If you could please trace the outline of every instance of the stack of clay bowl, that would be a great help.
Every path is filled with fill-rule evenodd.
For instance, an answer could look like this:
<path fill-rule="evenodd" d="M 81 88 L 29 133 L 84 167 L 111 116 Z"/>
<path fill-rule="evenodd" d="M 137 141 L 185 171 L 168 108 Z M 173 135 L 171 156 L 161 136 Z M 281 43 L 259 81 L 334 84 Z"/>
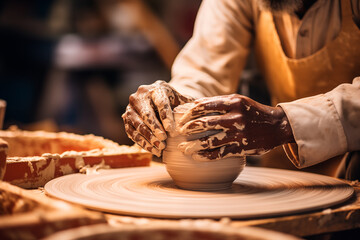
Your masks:
<path fill-rule="evenodd" d="M 56 177 L 85 170 L 95 166 L 98 168 L 116 168 L 127 167 L 148 166 L 152 158 L 151 154 L 143 150 L 137 146 L 124 146 L 98 136 L 90 135 L 80 135 L 63 132 L 58 133 L 39 131 L 23 131 L 15 129 L 15 130 L 0 131 L 0 165 L 3 173 L 6 168 L 3 178 L 3 180 L 24 188 L 34 188 L 42 186 L 50 180 Z M 4 165 L 6 159 L 6 167 Z"/>
<path fill-rule="evenodd" d="M 179 120 L 188 109 L 194 106 L 194 103 L 188 103 L 179 106 L 174 109 L 174 116 L 177 127 L 175 132 L 168 135 L 172 135 L 167 140 L 167 145 L 163 154 L 163 160 L 166 165 L 166 168 L 169 174 L 172 178 L 177 186 L 181 188 L 191 190 L 210 191 L 223 190 L 231 187 L 233 182 L 245 167 L 246 163 L 245 157 L 230 157 L 215 161 L 199 161 L 192 159 L 192 157 L 184 154 L 178 150 L 178 145 L 182 142 L 196 139 L 218 133 L 218 131 L 211 130 L 188 136 L 181 135 L 178 131 L 179 127 Z"/>

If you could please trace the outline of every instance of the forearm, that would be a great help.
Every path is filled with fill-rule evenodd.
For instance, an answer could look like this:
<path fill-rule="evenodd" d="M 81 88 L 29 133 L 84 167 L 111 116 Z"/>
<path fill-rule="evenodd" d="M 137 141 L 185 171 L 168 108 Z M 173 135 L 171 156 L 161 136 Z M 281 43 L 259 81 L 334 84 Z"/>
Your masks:
<path fill-rule="evenodd" d="M 222 95 L 230 94 L 236 92 L 240 75 L 246 61 L 253 38 L 252 31 L 252 10 L 250 1 L 225 1 L 210 0 L 202 2 L 196 21 L 193 36 L 177 57 L 172 68 L 172 79 L 169 83 L 182 94 L 191 96 L 197 98 L 209 96 Z"/>

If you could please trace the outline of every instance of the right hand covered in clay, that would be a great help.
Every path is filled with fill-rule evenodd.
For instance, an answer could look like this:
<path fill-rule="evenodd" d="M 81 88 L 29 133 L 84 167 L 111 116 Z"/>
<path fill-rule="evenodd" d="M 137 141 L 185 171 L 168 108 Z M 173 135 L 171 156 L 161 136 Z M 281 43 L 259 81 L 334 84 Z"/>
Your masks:
<path fill-rule="evenodd" d="M 159 157 L 162 151 L 165 147 L 165 141 L 167 137 L 166 131 L 170 133 L 174 131 L 175 125 L 172 109 L 178 105 L 193 101 L 192 98 L 184 96 L 179 93 L 166 82 L 159 80 L 150 85 L 143 85 L 139 87 L 136 93 L 132 94 L 129 98 L 129 103 L 124 114 L 122 116 L 125 125 L 125 129 L 128 136 L 131 139 L 146 150 Z"/>
<path fill-rule="evenodd" d="M 281 107 L 272 107 L 261 104 L 247 97 L 237 94 L 205 98 L 199 99 L 193 102 L 194 106 L 187 110 L 179 121 L 180 129 L 180 133 L 186 135 L 198 134 L 209 131 L 219 131 L 216 134 L 181 143 L 179 147 L 182 152 L 187 155 L 191 155 L 193 159 L 203 161 L 217 160 L 230 157 L 249 155 L 258 155 L 266 152 L 277 146 L 294 141 L 291 128 L 288 120 L 284 112 Z"/>

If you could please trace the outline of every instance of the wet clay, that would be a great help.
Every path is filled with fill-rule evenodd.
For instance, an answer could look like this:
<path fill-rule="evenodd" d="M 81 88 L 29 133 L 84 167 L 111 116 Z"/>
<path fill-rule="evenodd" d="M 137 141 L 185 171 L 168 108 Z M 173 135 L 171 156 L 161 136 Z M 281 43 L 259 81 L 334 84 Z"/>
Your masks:
<path fill-rule="evenodd" d="M 166 144 L 167 145 L 163 153 L 163 160 L 166 166 L 167 171 L 178 187 L 190 190 L 209 191 L 213 191 L 227 189 L 231 187 L 233 182 L 245 167 L 246 163 L 245 157 L 231 157 L 215 161 L 198 161 L 191 158 L 191 156 L 183 154 L 178 148 L 179 144 L 185 141 L 191 140 L 214 134 L 217 131 L 207 131 L 197 134 L 188 136 L 180 135 L 176 130 L 168 138 Z M 174 109 L 174 117 L 176 126 L 184 113 L 188 108 L 193 107 L 193 103 L 188 103 L 179 106 Z M 179 129 L 178 125 L 176 129 Z"/>

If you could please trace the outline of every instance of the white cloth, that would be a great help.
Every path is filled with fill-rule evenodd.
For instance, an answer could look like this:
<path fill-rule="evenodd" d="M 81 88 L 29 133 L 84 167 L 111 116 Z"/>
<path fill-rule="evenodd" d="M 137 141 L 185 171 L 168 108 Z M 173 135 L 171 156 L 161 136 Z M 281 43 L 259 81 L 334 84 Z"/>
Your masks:
<path fill-rule="evenodd" d="M 202 97 L 229 94 L 236 92 L 238 85 L 238 80 L 252 45 L 259 11 L 256 0 L 245 0 L 241 1 L 231 0 L 204 0 L 199 11 L 195 25 L 193 36 L 178 56 L 173 66 L 171 85 L 182 94 L 198 98 Z M 288 103 L 279 104 L 284 109 L 290 121 L 298 147 L 299 161 L 298 167 L 303 167 L 315 164 L 347 151 L 360 150 L 360 89 L 359 78 L 352 84 L 343 84 L 329 93 Z M 275 24 L 285 52 L 289 57 L 298 58 L 307 56 L 319 50 L 336 37 L 341 27 L 340 0 L 318 0 L 300 21 L 294 14 L 283 14 L 275 17 Z M 359 17 L 360 7 L 358 0 L 351 0 L 355 17 Z"/>

